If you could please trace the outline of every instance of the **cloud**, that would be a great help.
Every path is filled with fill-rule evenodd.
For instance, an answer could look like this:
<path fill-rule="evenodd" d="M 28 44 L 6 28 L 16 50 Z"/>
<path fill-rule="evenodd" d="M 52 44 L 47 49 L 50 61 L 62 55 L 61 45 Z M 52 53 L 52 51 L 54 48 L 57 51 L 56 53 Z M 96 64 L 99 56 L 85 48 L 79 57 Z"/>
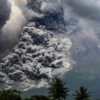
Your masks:
<path fill-rule="evenodd" d="M 10 3 L 6 0 L 0 0 L 0 28 L 4 27 L 3 26 L 9 18 L 11 10 L 10 5 Z"/>
<path fill-rule="evenodd" d="M 86 18 L 94 20 L 100 20 L 100 7 L 99 4 L 100 6 L 100 1 L 98 0 L 94 1 L 96 0 L 66 0 L 65 2 L 72 10 L 76 15 Z"/>
<path fill-rule="evenodd" d="M 22 26 L 26 23 L 26 19 L 23 14 L 22 12 L 18 7 L 13 0 L 10 0 L 11 6 L 11 11 L 9 20 L 7 22 L 2 29 L 2 33 L 1 38 L 2 36 L 2 41 L 7 41 L 7 42 L 11 41 L 12 42 L 17 40 L 18 36 L 17 37 L 18 34 L 21 30 Z"/>
<path fill-rule="evenodd" d="M 27 5 L 27 1 L 25 0 L 9 0 L 9 1 L 11 4 L 11 11 L 9 20 L 7 22 L 2 29 L 2 35 L 1 36 L 3 41 L 12 42 L 17 41 L 18 40 L 18 36 L 22 29 L 22 28 L 28 20 L 34 17 L 42 17 L 42 15 L 37 13 L 38 12 L 35 12 L 30 9 L 28 9 L 26 5 Z"/>
<path fill-rule="evenodd" d="M 75 15 L 87 18 L 91 19 L 96 20 L 100 19 L 100 0 L 95 0 L 97 1 L 93 0 L 47 0 L 46 4 L 42 7 L 45 7 L 46 9 L 50 8 L 53 8 L 54 9 L 58 7 L 62 6 L 66 8 L 68 8 L 69 6 L 70 9 Z M 48 5 L 48 8 L 47 7 Z"/>

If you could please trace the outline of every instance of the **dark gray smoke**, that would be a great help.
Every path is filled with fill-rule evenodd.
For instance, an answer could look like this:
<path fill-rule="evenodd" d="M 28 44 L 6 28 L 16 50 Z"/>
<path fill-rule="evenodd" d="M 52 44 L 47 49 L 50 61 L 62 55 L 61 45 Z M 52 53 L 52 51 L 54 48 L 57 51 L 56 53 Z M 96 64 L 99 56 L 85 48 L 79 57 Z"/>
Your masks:
<path fill-rule="evenodd" d="M 1 29 L 9 18 L 11 12 L 11 8 L 10 3 L 6 0 L 0 0 L 0 27 Z"/>
<path fill-rule="evenodd" d="M 73 13 L 75 18 L 75 16 L 79 16 L 83 18 L 89 18 L 87 19 L 98 20 L 96 21 L 100 20 L 100 1 L 98 0 L 94 1 L 96 0 L 46 0 L 47 2 L 48 3 L 44 4 L 42 8 L 49 9 L 51 8 L 56 9 L 60 7 L 61 6 L 62 6 L 68 11 L 69 9 L 69 15 L 70 13 L 72 17 Z"/>
<path fill-rule="evenodd" d="M 6 50 L 7 51 L 5 52 L 4 48 L 5 48 L 4 45 L 6 45 L 2 43 L 1 38 L 2 40 L 1 35 L 1 31 L 2 27 L 6 24 L 7 20 L 9 20 L 10 15 L 11 11 L 11 6 L 9 2 L 7 1 L 9 0 L 0 0 L 0 61 L 1 59 L 8 51 Z M 2 52 L 4 52 L 6 53 L 4 53 Z"/>

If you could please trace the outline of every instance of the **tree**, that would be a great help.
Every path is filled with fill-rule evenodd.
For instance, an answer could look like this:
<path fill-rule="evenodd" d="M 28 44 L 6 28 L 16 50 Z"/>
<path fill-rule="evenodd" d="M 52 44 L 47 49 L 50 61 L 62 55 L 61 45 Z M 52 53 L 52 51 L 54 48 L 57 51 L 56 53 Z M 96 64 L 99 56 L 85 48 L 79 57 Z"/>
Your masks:
<path fill-rule="evenodd" d="M 20 95 L 20 91 L 14 90 L 4 90 L 0 91 L 0 100 L 22 100 L 22 99 Z"/>
<path fill-rule="evenodd" d="M 64 83 L 60 78 L 56 78 L 50 83 L 50 87 L 48 88 L 49 90 L 49 98 L 52 100 L 65 100 L 66 99 L 68 95 L 69 89 L 65 87 L 66 82 Z"/>
<path fill-rule="evenodd" d="M 42 95 L 33 95 L 35 96 L 31 96 L 31 98 L 27 99 L 24 100 L 48 100 L 50 99 L 46 96 Z"/>
<path fill-rule="evenodd" d="M 90 92 L 88 92 L 88 90 L 86 88 L 82 87 L 81 86 L 79 91 L 75 91 L 75 94 L 73 95 L 75 100 L 90 100 L 88 99 L 92 96 L 90 96 Z"/>
<path fill-rule="evenodd" d="M 33 100 L 30 98 L 24 98 L 24 100 Z"/>

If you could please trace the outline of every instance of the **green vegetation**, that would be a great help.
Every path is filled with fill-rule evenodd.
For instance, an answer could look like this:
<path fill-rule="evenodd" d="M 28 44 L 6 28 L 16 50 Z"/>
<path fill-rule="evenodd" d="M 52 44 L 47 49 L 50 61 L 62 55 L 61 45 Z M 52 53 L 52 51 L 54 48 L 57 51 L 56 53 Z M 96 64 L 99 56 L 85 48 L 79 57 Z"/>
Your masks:
<path fill-rule="evenodd" d="M 33 95 L 35 96 L 31 96 L 30 98 L 26 98 L 23 100 L 48 100 L 50 99 L 46 96 L 42 95 Z"/>
<path fill-rule="evenodd" d="M 65 87 L 66 82 L 65 84 L 60 78 L 56 78 L 50 83 L 49 92 L 49 98 L 52 100 L 66 100 L 66 99 L 68 95 L 69 89 Z"/>
<path fill-rule="evenodd" d="M 88 90 L 86 88 L 82 87 L 80 87 L 79 91 L 75 91 L 75 94 L 73 94 L 75 100 L 89 100 L 91 96 L 90 97 L 90 92 L 88 92 Z"/>
<path fill-rule="evenodd" d="M 4 90 L 0 91 L 0 100 L 22 100 L 22 99 L 20 95 L 20 91 L 14 90 Z"/>
<path fill-rule="evenodd" d="M 42 95 L 34 95 L 29 98 L 22 98 L 21 93 L 20 91 L 14 90 L 9 90 L 11 89 L 7 90 L 1 90 L 0 93 L 0 100 L 68 100 L 68 98 L 66 98 L 70 95 L 68 95 L 69 91 L 69 88 L 65 87 L 66 83 L 67 82 L 63 82 L 60 78 L 56 78 L 50 83 L 50 87 L 48 89 L 49 93 L 48 91 L 48 96 Z M 74 99 L 72 100 L 92 100 L 90 99 L 91 97 L 90 92 L 87 91 L 89 90 L 84 87 L 80 87 L 80 89 L 75 91 L 76 92 L 72 95 Z M 99 100 L 100 100 L 100 99 L 96 99 Z"/>

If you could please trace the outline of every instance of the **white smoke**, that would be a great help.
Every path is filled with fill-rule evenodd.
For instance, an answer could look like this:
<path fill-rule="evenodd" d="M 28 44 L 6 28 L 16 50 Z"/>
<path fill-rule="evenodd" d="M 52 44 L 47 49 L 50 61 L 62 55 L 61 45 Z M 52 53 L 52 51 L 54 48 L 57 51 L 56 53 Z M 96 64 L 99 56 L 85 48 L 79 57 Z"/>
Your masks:
<path fill-rule="evenodd" d="M 25 24 L 27 20 L 24 16 L 20 8 L 18 8 L 18 7 L 13 0 L 10 0 L 11 6 L 11 11 L 10 18 L 4 26 L 2 30 L 2 39 L 5 41 L 10 41 L 11 39 L 11 42 L 15 40 L 15 42 L 17 38 L 15 37 L 17 37 L 17 33 L 19 33 L 19 32 L 24 24 Z"/>

